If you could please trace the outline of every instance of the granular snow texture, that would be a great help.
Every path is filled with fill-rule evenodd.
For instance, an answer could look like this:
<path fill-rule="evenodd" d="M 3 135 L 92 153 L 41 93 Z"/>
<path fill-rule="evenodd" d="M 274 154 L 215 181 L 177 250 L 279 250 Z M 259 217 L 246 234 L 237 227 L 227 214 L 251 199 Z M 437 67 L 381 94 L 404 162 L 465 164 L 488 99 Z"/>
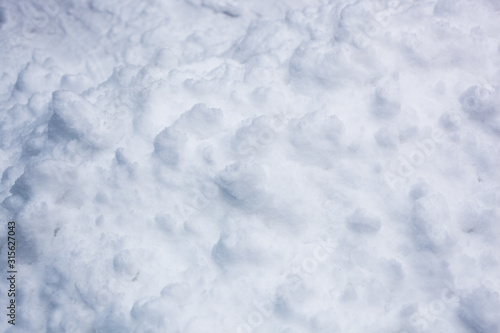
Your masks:
<path fill-rule="evenodd" d="M 267 333 L 420 333 L 500 333 L 500 3 L 496 0 L 291 0 L 139 0 L 21 0 L 0 0 L 0 172 L 1 260 L 4 264 L 0 280 L 1 332 L 168 333 L 260 332 Z M 8 223 L 16 221 L 16 325 L 8 323 Z"/>

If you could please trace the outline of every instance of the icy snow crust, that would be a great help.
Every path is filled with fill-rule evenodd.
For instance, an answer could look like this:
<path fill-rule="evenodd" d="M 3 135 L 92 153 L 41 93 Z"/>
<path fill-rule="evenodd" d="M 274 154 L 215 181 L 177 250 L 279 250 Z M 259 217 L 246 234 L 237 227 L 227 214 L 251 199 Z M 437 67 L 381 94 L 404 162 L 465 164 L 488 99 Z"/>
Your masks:
<path fill-rule="evenodd" d="M 2 262 L 7 256 L 6 221 L 17 221 L 18 294 L 16 327 L 9 326 L 4 314 L 0 324 L 1 332 L 266 332 L 273 333 L 314 332 L 329 333 L 500 332 L 500 148 L 500 4 L 497 0 L 243 1 L 215 0 L 131 1 L 2 1 L 0 7 L 1 74 L 0 79 L 1 217 L 4 232 L 0 242 Z M 3 301 L 8 280 L 0 278 Z"/>

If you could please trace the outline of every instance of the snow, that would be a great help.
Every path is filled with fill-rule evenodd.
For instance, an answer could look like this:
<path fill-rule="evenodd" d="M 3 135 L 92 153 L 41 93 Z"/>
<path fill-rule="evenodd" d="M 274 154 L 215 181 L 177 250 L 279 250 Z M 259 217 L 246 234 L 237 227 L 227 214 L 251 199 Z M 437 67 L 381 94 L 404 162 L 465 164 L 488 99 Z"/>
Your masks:
<path fill-rule="evenodd" d="M 262 1 L 225 0 L 61 1 L 4 1 L 0 2 L 0 150 L 0 216 L 3 222 L 0 256 L 7 261 L 7 221 L 16 221 L 16 326 L 9 324 L 6 315 L 0 322 L 1 332 L 245 332 L 343 332 L 406 333 L 429 332 L 500 333 L 500 145 L 500 3 L 495 0 L 329 0 Z M 8 306 L 6 265 L 0 284 L 2 306 Z"/>

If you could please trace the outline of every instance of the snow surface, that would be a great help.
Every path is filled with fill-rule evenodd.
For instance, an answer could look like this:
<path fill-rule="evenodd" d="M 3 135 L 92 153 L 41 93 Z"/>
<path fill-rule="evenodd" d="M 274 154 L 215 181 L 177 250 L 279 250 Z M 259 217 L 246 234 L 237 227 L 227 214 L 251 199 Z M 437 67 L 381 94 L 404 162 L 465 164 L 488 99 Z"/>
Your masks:
<path fill-rule="evenodd" d="M 0 2 L 0 168 L 2 173 L 0 191 L 2 229 L 0 261 L 7 263 L 7 220 L 17 222 L 17 320 L 14 328 L 2 314 L 1 332 L 124 332 L 415 333 L 500 333 L 500 2 L 496 0 L 291 0 L 142 0 L 21 0 Z M 5 269 L 0 284 L 5 313 L 7 283 Z"/>

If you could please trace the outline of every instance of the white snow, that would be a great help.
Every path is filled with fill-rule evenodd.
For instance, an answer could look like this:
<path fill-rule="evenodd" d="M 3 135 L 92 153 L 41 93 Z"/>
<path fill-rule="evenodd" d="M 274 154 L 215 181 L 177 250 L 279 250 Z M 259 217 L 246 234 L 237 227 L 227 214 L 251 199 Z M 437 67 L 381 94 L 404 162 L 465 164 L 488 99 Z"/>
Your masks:
<path fill-rule="evenodd" d="M 1 332 L 145 332 L 394 333 L 438 332 L 449 333 L 500 333 L 500 3 L 496 0 L 316 0 L 272 1 L 218 0 L 66 1 L 4 0 L 0 2 L 0 162 L 1 178 L 0 193 L 2 229 L 0 259 L 7 264 L 7 221 L 16 221 L 16 326 L 7 323 L 7 265 L 0 276 L 1 304 L 5 313 L 0 321 Z"/>

